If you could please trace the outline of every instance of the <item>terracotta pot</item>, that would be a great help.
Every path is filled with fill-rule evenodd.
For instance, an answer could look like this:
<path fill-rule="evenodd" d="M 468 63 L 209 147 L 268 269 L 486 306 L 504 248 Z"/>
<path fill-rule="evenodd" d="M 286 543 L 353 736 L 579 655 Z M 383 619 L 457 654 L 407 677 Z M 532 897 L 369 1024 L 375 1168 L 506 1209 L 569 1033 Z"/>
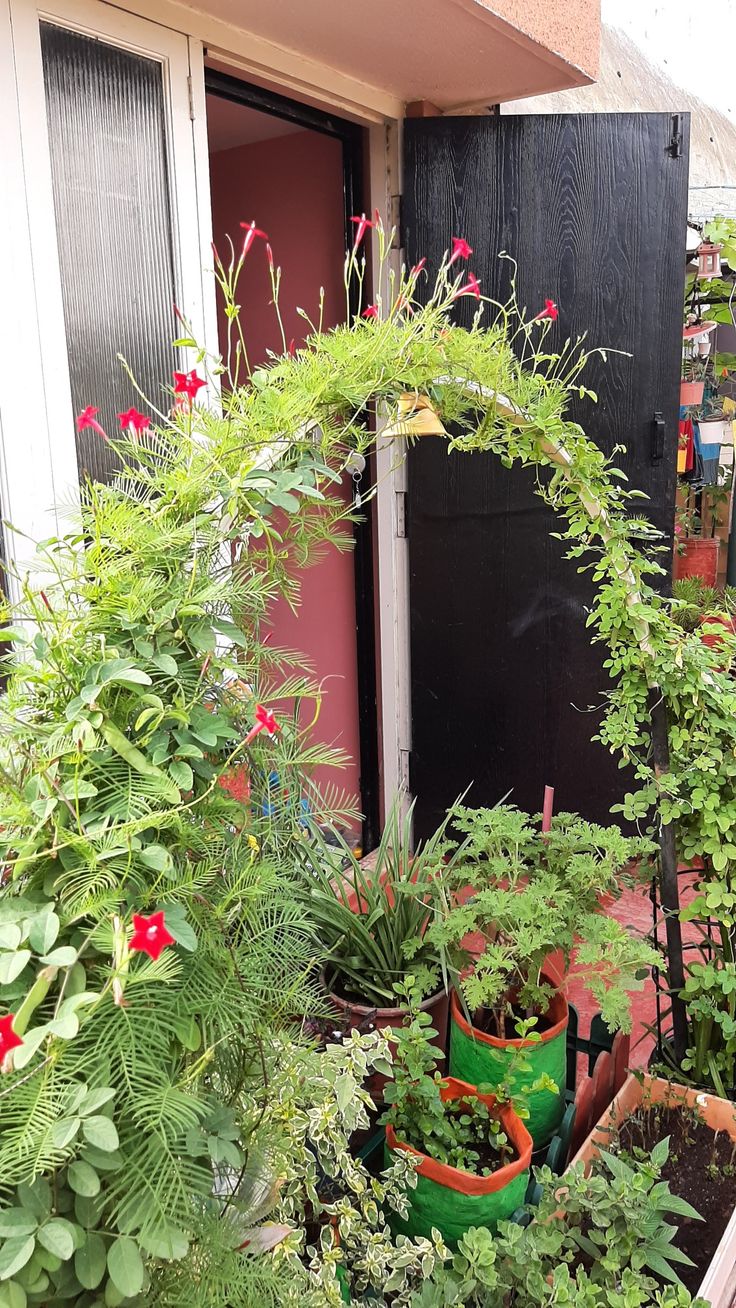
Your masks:
<path fill-rule="evenodd" d="M 702 403 L 703 399 L 705 382 L 703 380 L 697 381 L 687 381 L 682 379 L 680 389 L 680 406 L 696 406 Z"/>
<path fill-rule="evenodd" d="M 450 1073 L 474 1084 L 498 1085 L 507 1078 L 509 1060 L 517 1049 L 523 1046 L 532 1069 L 525 1080 L 532 1081 L 545 1072 L 559 1088 L 558 1095 L 549 1090 L 538 1090 L 528 1096 L 528 1127 L 536 1149 L 549 1142 L 559 1125 L 565 1109 L 564 1097 L 567 1065 L 567 1030 L 569 1018 L 568 1004 L 562 991 L 556 988 L 548 1009 L 549 1029 L 540 1033 L 539 1040 L 502 1039 L 477 1029 L 466 1020 L 457 994 L 453 991 L 451 1001 L 451 1034 L 449 1063 Z M 560 984 L 556 972 L 543 972 L 543 979 L 556 987 Z"/>
<path fill-rule="evenodd" d="M 706 1124 L 715 1132 L 726 1131 L 736 1143 L 736 1107 L 730 1101 L 674 1083 L 646 1076 L 630 1074 L 611 1104 L 603 1114 L 570 1163 L 570 1167 L 582 1162 L 588 1168 L 600 1149 L 608 1147 L 612 1130 L 636 1110 L 644 1098 L 649 1102 L 675 1107 L 682 1104 L 697 1110 Z M 736 1207 L 697 1294 L 708 1302 L 711 1308 L 731 1308 L 736 1294 Z"/>
<path fill-rule="evenodd" d="M 689 537 L 683 543 L 682 552 L 676 551 L 674 558 L 673 576 L 675 580 L 691 577 L 700 577 L 706 586 L 715 587 L 717 582 L 718 562 L 718 555 L 720 544 L 720 538 Z"/>
<path fill-rule="evenodd" d="M 505 1220 L 524 1202 L 529 1176 L 532 1153 L 532 1139 L 523 1122 L 507 1103 L 499 1107 L 493 1094 L 479 1094 L 475 1086 L 449 1076 L 440 1091 L 443 1103 L 463 1098 L 476 1099 L 487 1106 L 491 1114 L 499 1120 L 518 1156 L 489 1176 L 483 1176 L 441 1163 L 397 1138 L 392 1125 L 386 1127 L 386 1151 L 403 1150 L 421 1159 L 416 1171 L 418 1185 L 407 1192 L 409 1207 L 408 1217 L 394 1225 L 405 1234 L 431 1237 L 433 1227 L 438 1228 L 447 1242 L 453 1246 L 473 1226 L 483 1226 L 495 1230 L 498 1221 Z"/>
<path fill-rule="evenodd" d="M 330 989 L 327 980 L 323 978 L 330 1002 L 346 1024 L 352 1023 L 362 1031 L 371 1025 L 378 1030 L 406 1025 L 407 1011 L 406 1007 L 380 1008 L 345 999 Z M 446 991 L 442 990 L 420 1003 L 420 1010 L 429 1014 L 437 1034 L 432 1042 L 441 1052 L 443 1059 L 446 1050 L 449 998 Z M 383 1074 L 375 1073 L 369 1078 L 367 1087 L 373 1098 L 382 1097 L 387 1078 Z"/>
<path fill-rule="evenodd" d="M 701 621 L 701 627 L 706 626 L 710 629 L 711 628 L 719 627 L 726 631 L 736 634 L 736 620 L 725 616 L 716 615 L 714 616 L 709 616 Z M 705 634 L 701 634 L 701 642 L 712 648 L 715 648 L 722 644 L 722 638 L 717 630 L 710 630 Z"/>

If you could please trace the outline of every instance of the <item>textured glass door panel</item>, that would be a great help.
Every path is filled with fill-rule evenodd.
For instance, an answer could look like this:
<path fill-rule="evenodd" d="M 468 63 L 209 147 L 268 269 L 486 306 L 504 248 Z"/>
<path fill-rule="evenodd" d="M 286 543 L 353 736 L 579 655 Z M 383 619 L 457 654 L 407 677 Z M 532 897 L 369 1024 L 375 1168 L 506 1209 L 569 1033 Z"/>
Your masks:
<path fill-rule="evenodd" d="M 174 284 L 163 72 L 162 63 L 49 23 L 40 24 L 55 209 L 72 396 L 75 414 L 90 404 L 99 408 L 98 420 L 109 433 L 119 430 L 117 414 L 131 407 L 145 408 L 117 356 L 122 355 L 142 389 L 158 407 L 167 406 L 161 387 L 169 383 L 174 360 Z M 108 480 L 118 465 L 113 451 L 89 428 L 76 437 L 80 476 Z"/>

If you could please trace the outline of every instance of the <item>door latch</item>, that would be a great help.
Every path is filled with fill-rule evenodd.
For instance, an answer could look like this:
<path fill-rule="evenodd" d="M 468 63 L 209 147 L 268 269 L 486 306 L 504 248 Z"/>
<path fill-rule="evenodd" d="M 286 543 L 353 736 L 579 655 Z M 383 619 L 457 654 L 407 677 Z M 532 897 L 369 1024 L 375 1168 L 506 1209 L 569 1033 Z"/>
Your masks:
<path fill-rule="evenodd" d="M 652 421 L 651 450 L 651 458 L 652 462 L 657 462 L 663 459 L 665 450 L 665 423 L 663 415 L 660 411 L 655 411 Z"/>

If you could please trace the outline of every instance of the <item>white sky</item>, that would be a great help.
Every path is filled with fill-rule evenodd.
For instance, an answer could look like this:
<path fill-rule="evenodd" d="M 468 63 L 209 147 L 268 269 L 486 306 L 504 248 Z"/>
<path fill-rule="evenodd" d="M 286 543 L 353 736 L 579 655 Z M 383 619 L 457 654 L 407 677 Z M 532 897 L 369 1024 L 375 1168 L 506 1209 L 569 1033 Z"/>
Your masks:
<path fill-rule="evenodd" d="M 621 28 L 653 62 L 661 66 L 674 82 L 736 119 L 736 0 L 602 0 L 602 17 L 605 24 Z"/>

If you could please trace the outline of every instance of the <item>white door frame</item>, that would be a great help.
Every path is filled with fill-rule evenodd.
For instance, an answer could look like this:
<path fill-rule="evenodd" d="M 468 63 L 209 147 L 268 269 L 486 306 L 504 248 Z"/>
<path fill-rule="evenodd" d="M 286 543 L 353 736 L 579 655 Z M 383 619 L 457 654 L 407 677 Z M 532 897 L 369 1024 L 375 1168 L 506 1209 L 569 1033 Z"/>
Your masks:
<path fill-rule="evenodd" d="M 162 68 L 166 119 L 176 302 L 192 327 L 192 335 L 208 348 L 217 347 L 214 284 L 204 271 L 210 257 L 211 228 L 204 106 L 203 52 L 200 42 L 96 0 L 0 0 L 0 77 L 0 83 L 10 87 L 10 119 L 0 122 L 0 156 L 9 187 L 0 218 L 10 229 L 2 248 L 15 251 L 11 266 L 2 272 L 12 280 L 5 301 L 12 308 L 0 326 L 10 339 L 0 345 L 0 417 L 2 440 L 2 511 L 25 536 L 10 533 L 7 544 L 12 563 L 22 573 L 33 554 L 33 542 L 70 529 L 62 511 L 79 503 L 78 473 L 54 207 L 39 22 L 53 22 L 158 61 Z M 30 378 L 14 385 L 9 361 L 22 357 Z M 29 417 L 29 390 L 35 398 Z M 183 364 L 193 366 L 193 354 Z"/>

